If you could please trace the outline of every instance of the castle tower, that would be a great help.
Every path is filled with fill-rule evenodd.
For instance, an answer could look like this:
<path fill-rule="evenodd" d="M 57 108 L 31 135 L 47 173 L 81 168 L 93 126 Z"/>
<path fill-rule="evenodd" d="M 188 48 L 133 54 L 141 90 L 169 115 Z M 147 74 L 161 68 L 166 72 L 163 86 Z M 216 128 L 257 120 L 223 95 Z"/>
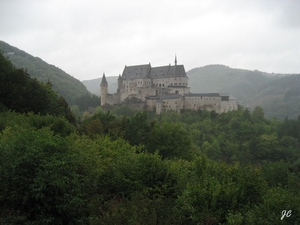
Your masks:
<path fill-rule="evenodd" d="M 121 75 L 119 75 L 118 80 L 118 84 L 117 93 L 120 93 L 120 89 L 122 88 L 122 80 Z"/>
<path fill-rule="evenodd" d="M 108 85 L 105 75 L 105 73 L 103 73 L 102 81 L 101 81 L 100 85 L 101 89 L 100 87 L 101 102 L 101 106 L 105 105 L 107 102 L 108 89 Z"/>

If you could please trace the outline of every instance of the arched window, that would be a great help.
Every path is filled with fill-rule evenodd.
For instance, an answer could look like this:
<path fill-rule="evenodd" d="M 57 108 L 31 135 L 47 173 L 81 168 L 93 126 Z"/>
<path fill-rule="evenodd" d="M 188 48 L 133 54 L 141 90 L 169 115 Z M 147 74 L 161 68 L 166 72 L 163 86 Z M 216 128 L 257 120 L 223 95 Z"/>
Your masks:
<path fill-rule="evenodd" d="M 175 94 L 178 94 L 179 93 L 177 89 L 175 92 Z"/>

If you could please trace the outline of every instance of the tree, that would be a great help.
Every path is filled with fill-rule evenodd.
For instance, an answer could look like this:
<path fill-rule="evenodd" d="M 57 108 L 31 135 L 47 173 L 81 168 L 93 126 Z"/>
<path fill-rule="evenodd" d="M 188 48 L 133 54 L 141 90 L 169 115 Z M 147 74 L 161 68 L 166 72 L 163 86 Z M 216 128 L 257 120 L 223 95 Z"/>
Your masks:
<path fill-rule="evenodd" d="M 180 125 L 167 122 L 164 122 L 160 125 L 156 124 L 153 128 L 150 133 L 150 138 L 147 147 L 148 151 L 153 153 L 158 150 L 163 159 L 167 158 L 180 157 L 187 159 L 191 157 L 191 151 L 190 153 L 191 143 L 191 138 L 188 132 Z"/>
<path fill-rule="evenodd" d="M 82 178 L 76 158 L 71 152 L 68 143 L 61 137 L 53 134 L 48 127 L 37 130 L 30 128 L 23 128 L 17 125 L 13 127 L 7 127 L 0 136 L 0 152 L 1 156 L 0 161 L 0 194 L 0 203 L 4 211 L 9 211 L 15 214 L 21 213 L 23 219 L 22 223 L 41 224 L 80 224 L 86 220 L 89 212 L 85 194 L 82 191 L 86 184 L 81 182 Z"/>
<path fill-rule="evenodd" d="M 263 110 L 260 106 L 256 106 L 252 114 L 252 121 L 255 123 L 261 123 L 265 121 L 264 115 L 264 111 Z"/>

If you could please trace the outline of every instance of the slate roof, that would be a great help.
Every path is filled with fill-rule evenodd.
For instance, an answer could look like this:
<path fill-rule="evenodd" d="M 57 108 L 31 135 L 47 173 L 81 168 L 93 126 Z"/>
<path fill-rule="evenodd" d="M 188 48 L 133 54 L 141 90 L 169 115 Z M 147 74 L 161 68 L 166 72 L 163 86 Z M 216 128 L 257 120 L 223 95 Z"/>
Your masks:
<path fill-rule="evenodd" d="M 189 94 L 184 94 L 184 97 L 202 97 L 200 96 L 205 97 L 219 97 L 221 96 L 220 93 L 187 93 Z"/>
<path fill-rule="evenodd" d="M 148 78 L 148 75 L 150 71 L 151 67 L 150 63 L 145 65 L 129 66 L 125 66 L 122 76 L 122 79 L 129 79 L 144 78 Z"/>
<path fill-rule="evenodd" d="M 161 103 L 164 99 L 178 99 L 182 97 L 181 95 L 177 94 L 173 94 L 171 95 L 164 95 L 160 96 L 159 100 L 157 102 Z"/>
<path fill-rule="evenodd" d="M 174 65 L 176 66 L 171 66 L 170 71 L 170 76 L 179 77 L 184 77 L 182 76 L 186 77 L 187 76 L 183 65 Z"/>
<path fill-rule="evenodd" d="M 183 65 L 176 65 L 170 66 L 172 65 L 157 67 L 151 67 L 150 63 L 145 65 L 127 66 L 125 66 L 122 76 L 122 79 L 126 79 L 147 78 L 154 78 L 175 77 L 185 77 L 187 76 Z"/>
<path fill-rule="evenodd" d="M 104 73 L 103 74 L 103 78 L 102 76 L 101 84 L 107 85 L 107 81 Z"/>
<path fill-rule="evenodd" d="M 230 94 L 226 93 L 219 93 L 221 97 L 222 96 L 230 96 Z"/>
<path fill-rule="evenodd" d="M 169 75 L 170 66 L 162 66 L 160 67 L 155 67 L 151 68 L 151 70 L 149 74 L 149 77 L 152 78 L 161 78 L 168 77 Z"/>

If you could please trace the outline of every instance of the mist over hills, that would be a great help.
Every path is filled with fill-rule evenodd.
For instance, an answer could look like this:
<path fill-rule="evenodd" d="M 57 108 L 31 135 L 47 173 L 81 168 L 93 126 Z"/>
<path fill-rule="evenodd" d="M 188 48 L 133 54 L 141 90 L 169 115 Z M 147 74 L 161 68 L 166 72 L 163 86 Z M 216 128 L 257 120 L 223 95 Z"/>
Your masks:
<path fill-rule="evenodd" d="M 222 65 L 210 65 L 193 69 L 187 72 L 189 79 L 189 83 L 192 92 L 224 92 L 232 94 L 238 99 L 238 103 L 243 106 L 248 107 L 250 110 L 255 108 L 255 106 L 261 106 L 263 109 L 267 118 L 272 118 L 283 119 L 286 117 L 296 119 L 300 114 L 300 74 L 272 74 L 263 72 L 256 70 L 253 71 L 240 69 L 235 69 Z"/>
<path fill-rule="evenodd" d="M 100 85 L 102 78 L 103 77 L 89 80 L 85 80 L 81 81 L 87 88 L 91 93 L 96 95 L 99 96 L 100 96 Z M 106 79 L 108 83 L 108 92 L 111 93 L 116 93 L 118 84 L 117 80 L 118 78 L 118 76 L 111 76 L 107 77 L 106 75 Z"/>
<path fill-rule="evenodd" d="M 70 105 L 74 104 L 76 99 L 81 96 L 89 93 L 86 87 L 78 80 L 57 67 L 49 64 L 37 57 L 35 57 L 25 52 L 2 41 L 0 41 L 0 50 L 12 63 L 16 68 L 22 68 L 26 70 L 32 77 L 44 83 L 45 83 L 49 80 L 53 84 L 53 88 L 59 95 L 63 96 Z"/>

